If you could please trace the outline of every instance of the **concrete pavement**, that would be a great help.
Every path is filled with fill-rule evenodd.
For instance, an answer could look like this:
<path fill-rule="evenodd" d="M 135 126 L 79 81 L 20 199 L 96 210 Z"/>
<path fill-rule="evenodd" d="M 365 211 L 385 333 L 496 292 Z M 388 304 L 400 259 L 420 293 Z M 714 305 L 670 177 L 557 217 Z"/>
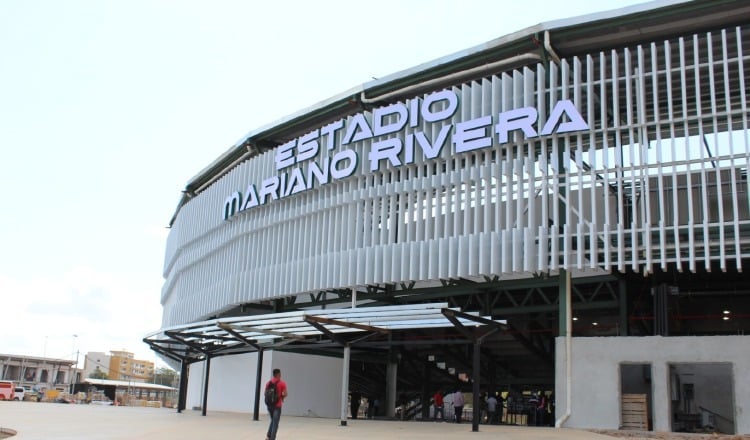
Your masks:
<path fill-rule="evenodd" d="M 26 402 L 10 402 L 0 401 L 0 428 L 18 431 L 10 440 L 91 439 L 102 440 L 129 439 L 251 439 L 264 440 L 269 419 L 263 414 L 260 421 L 254 422 L 251 414 L 247 414 L 209 411 L 206 417 L 201 416 L 199 411 L 188 410 L 178 414 L 174 409 L 158 408 L 123 407 Z M 311 440 L 363 439 L 374 440 L 427 440 L 444 439 L 545 440 L 611 440 L 615 438 L 580 430 L 489 425 L 480 425 L 480 432 L 472 432 L 470 423 L 460 424 L 425 422 L 407 422 L 364 420 L 349 420 L 346 427 L 340 426 L 340 420 L 305 417 L 286 416 L 282 415 L 278 439 Z"/>

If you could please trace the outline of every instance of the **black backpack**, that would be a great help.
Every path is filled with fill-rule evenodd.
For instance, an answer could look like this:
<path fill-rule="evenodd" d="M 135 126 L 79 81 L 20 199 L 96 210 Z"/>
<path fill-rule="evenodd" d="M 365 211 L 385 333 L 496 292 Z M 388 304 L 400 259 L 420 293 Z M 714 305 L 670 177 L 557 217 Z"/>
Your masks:
<path fill-rule="evenodd" d="M 266 386 L 264 396 L 265 394 L 265 402 L 268 407 L 275 407 L 278 401 L 278 391 L 277 382 L 269 381 Z"/>

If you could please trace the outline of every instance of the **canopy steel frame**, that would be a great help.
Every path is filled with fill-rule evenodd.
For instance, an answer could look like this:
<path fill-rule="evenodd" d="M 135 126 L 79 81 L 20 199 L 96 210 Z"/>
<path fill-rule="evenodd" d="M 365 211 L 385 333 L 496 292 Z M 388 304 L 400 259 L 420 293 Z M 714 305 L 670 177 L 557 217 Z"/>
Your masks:
<path fill-rule="evenodd" d="M 206 361 L 202 412 L 205 417 L 208 389 L 208 376 L 211 358 L 225 355 L 258 352 L 254 420 L 258 421 L 262 359 L 263 352 L 267 349 L 289 345 L 289 349 L 318 348 L 328 345 L 327 340 L 344 347 L 344 361 L 350 360 L 352 344 L 369 344 L 365 340 L 378 335 L 391 335 L 394 331 L 447 327 L 455 327 L 474 344 L 481 343 L 482 339 L 497 331 L 505 322 L 479 316 L 476 312 L 469 313 L 449 308 L 447 303 L 437 303 L 326 310 L 302 311 L 222 318 L 177 326 L 147 336 L 144 341 L 157 352 L 182 363 L 181 372 L 187 376 L 187 364 L 202 360 Z M 348 385 L 348 368 L 345 368 L 342 380 L 342 425 L 346 425 L 346 396 Z M 493 329 L 478 337 L 461 330 L 474 325 L 493 325 Z M 184 408 L 186 381 L 181 382 L 179 411 Z M 395 345 L 389 336 L 388 341 L 380 342 L 386 346 Z M 428 345 L 435 341 L 420 341 Z M 353 335 L 365 332 L 359 336 Z"/>

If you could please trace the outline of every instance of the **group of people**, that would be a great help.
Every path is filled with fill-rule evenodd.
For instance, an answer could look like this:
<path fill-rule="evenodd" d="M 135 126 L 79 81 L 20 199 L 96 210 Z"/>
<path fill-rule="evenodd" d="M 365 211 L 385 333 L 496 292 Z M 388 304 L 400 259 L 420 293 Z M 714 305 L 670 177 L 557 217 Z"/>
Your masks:
<path fill-rule="evenodd" d="M 549 421 L 549 415 L 554 412 L 552 396 L 548 396 L 542 392 L 534 392 L 526 400 L 519 394 L 508 396 L 508 414 L 522 413 L 527 415 L 527 424 L 537 426 L 546 426 Z M 445 405 L 447 400 L 453 407 L 452 422 L 461 424 L 465 402 L 464 394 L 459 390 L 444 394 L 439 389 L 433 396 L 434 413 L 432 418 L 436 421 L 447 421 L 445 414 Z M 482 400 L 483 422 L 489 424 L 504 423 L 504 401 L 502 395 L 492 392 L 485 395 Z M 512 423 L 509 419 L 506 423 Z"/>
<path fill-rule="evenodd" d="M 459 389 L 454 392 L 450 393 L 451 401 L 454 411 L 453 421 L 456 423 L 461 423 L 463 414 L 463 409 L 465 404 L 464 395 Z M 438 421 L 438 414 L 440 414 L 440 420 L 446 421 L 444 408 L 445 400 L 441 391 L 437 391 L 433 397 L 434 413 L 434 420 Z"/>
<path fill-rule="evenodd" d="M 281 372 L 278 368 L 273 370 L 273 376 L 266 384 L 265 390 L 274 389 L 273 396 L 275 401 L 266 402 L 270 418 L 266 440 L 275 440 L 278 430 L 283 403 L 288 394 L 287 384 L 281 378 Z M 445 410 L 446 398 L 450 395 L 450 402 L 453 408 L 453 423 L 462 423 L 465 400 L 462 390 L 458 389 L 445 395 L 439 390 L 433 395 L 434 420 L 446 421 Z M 530 407 L 528 413 L 529 417 L 528 422 L 537 426 L 543 426 L 547 424 L 547 420 L 550 413 L 550 407 L 554 405 L 551 401 L 551 397 L 542 392 L 535 392 L 526 400 Z M 501 423 L 503 418 L 503 396 L 493 392 L 487 394 L 483 400 L 487 418 L 486 423 L 492 424 L 497 422 Z M 353 392 L 351 402 L 352 418 L 357 417 L 361 395 Z M 511 413 L 511 406 L 514 400 L 523 400 L 520 395 L 508 395 L 508 412 Z M 368 418 L 371 407 L 377 408 L 377 398 L 373 405 L 368 405 Z M 266 391 L 266 396 L 270 395 Z"/>
<path fill-rule="evenodd" d="M 365 399 L 366 403 L 363 411 L 365 418 L 371 419 L 379 415 L 380 402 L 380 398 L 370 396 Z M 361 393 L 357 392 L 350 392 L 350 407 L 352 419 L 357 419 L 359 415 L 363 397 Z"/>

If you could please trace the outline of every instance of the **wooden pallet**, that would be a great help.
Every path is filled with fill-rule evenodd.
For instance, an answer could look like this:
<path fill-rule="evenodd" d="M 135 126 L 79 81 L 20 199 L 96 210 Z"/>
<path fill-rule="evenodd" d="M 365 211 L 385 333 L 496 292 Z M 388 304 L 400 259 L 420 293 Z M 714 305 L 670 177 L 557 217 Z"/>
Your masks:
<path fill-rule="evenodd" d="M 621 404 L 621 429 L 628 430 L 648 430 L 648 421 L 647 394 L 623 394 Z"/>

